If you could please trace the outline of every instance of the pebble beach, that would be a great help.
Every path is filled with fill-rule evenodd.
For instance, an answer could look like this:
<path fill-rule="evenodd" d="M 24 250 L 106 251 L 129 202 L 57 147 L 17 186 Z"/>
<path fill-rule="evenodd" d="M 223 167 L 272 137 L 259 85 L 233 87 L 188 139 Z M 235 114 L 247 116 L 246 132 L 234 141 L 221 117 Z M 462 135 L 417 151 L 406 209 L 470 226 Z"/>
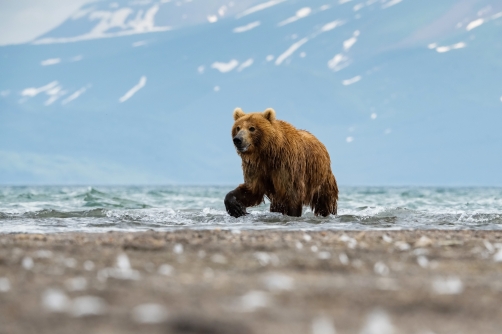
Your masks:
<path fill-rule="evenodd" d="M 92 233 L 0 234 L 0 333 L 295 333 L 331 334 L 336 333 L 384 334 L 389 333 L 499 333 L 502 325 L 502 231 L 455 231 L 427 230 L 393 231 L 256 231 L 196 230 Z"/>

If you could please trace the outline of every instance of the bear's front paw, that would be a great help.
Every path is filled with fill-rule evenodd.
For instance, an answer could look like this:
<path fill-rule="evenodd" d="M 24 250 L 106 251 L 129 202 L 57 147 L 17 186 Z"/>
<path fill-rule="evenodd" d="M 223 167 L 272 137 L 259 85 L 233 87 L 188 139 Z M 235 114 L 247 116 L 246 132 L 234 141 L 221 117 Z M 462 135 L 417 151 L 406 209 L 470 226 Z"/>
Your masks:
<path fill-rule="evenodd" d="M 224 201 L 226 209 L 226 210 L 229 214 L 230 215 L 236 218 L 249 214 L 246 211 L 246 207 L 238 201 L 237 200 L 235 196 L 232 192 L 231 192 L 226 195 L 226 196 Z"/>

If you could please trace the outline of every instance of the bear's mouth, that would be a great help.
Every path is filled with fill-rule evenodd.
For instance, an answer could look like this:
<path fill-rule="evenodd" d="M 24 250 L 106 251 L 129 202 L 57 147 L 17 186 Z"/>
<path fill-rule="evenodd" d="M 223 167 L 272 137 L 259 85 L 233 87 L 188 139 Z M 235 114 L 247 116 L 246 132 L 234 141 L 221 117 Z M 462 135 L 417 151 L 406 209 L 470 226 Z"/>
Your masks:
<path fill-rule="evenodd" d="M 243 153 L 247 151 L 250 145 L 247 145 L 243 147 L 237 147 L 236 145 L 236 149 L 240 152 Z"/>

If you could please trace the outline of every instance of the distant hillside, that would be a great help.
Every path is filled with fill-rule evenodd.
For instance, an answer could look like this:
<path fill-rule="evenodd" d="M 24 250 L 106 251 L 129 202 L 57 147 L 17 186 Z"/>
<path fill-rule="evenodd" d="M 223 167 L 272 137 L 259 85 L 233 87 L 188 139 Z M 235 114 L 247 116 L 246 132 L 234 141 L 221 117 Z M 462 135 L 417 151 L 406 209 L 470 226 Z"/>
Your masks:
<path fill-rule="evenodd" d="M 331 155 L 334 172 L 341 184 L 390 185 L 400 184 L 437 185 L 502 185 L 502 130 L 502 2 L 493 0 L 438 1 L 386 0 L 343 0 L 201 1 L 140 0 L 136 1 L 103 1 L 86 5 L 59 27 L 29 44 L 0 47 L 0 184 L 25 183 L 103 184 L 172 183 L 236 184 L 242 179 L 239 160 L 233 148 L 230 136 L 233 109 L 238 106 L 248 112 L 274 107 L 279 118 L 312 132 L 326 144 Z"/>

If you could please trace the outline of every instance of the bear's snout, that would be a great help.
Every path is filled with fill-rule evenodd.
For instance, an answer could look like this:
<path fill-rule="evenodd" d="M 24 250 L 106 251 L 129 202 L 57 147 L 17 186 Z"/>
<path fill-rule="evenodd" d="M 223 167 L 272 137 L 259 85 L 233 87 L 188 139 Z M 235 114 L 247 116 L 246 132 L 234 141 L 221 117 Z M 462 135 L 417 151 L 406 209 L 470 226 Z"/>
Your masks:
<path fill-rule="evenodd" d="M 242 138 L 241 138 L 237 136 L 233 138 L 234 145 L 238 148 L 242 145 Z"/>

